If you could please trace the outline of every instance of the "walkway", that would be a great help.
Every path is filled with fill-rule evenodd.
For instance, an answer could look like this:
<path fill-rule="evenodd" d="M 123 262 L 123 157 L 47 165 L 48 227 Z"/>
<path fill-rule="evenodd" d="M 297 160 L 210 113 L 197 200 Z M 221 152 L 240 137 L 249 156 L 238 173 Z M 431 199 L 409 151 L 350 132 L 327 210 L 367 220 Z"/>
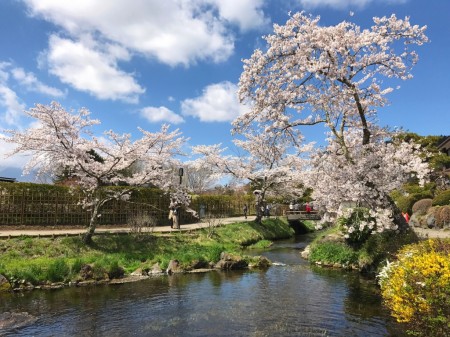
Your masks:
<path fill-rule="evenodd" d="M 55 236 L 70 236 L 83 234 L 86 232 L 86 228 L 81 228 L 73 229 L 75 228 L 41 229 L 43 228 L 35 229 L 23 229 L 11 230 L 3 228 L 0 228 L 0 237 L 16 237 L 24 235 L 25 236 L 40 236 L 44 237 Z M 198 223 L 181 225 L 181 230 L 173 229 L 169 226 L 160 226 L 154 227 L 153 232 L 162 233 L 166 233 L 182 231 L 189 231 L 203 228 L 207 228 L 211 225 L 207 222 L 200 222 Z M 250 221 L 254 220 L 254 217 L 250 216 L 246 219 L 243 217 L 235 217 L 218 219 L 214 219 L 214 225 L 218 226 L 237 222 Z M 98 227 L 95 232 L 97 233 L 130 233 L 130 227 Z"/>
<path fill-rule="evenodd" d="M 3 237 L 34 236 L 50 237 L 53 236 L 70 236 L 83 234 L 86 232 L 86 228 L 65 228 L 51 229 L 53 228 L 25 229 L 11 230 L 4 227 L 0 229 L 0 238 Z M 206 222 L 200 222 L 198 223 L 181 225 L 181 230 L 173 229 L 169 226 L 158 226 L 153 229 L 153 232 L 160 233 L 168 233 L 182 231 L 189 231 L 204 228 L 208 228 L 209 224 Z M 412 228 L 420 238 L 450 238 L 450 230 L 444 231 L 440 230 L 416 228 Z M 215 219 L 215 226 L 224 225 L 237 222 L 252 221 L 254 220 L 254 216 L 250 216 L 246 219 L 242 216 L 238 217 L 234 217 L 219 219 Z M 95 233 L 130 233 L 130 228 L 128 227 L 98 227 Z"/>
<path fill-rule="evenodd" d="M 450 231 L 448 230 L 425 229 L 423 229 L 425 228 L 412 227 L 413 231 L 421 238 L 442 238 L 442 239 L 446 238 L 450 238 Z"/>

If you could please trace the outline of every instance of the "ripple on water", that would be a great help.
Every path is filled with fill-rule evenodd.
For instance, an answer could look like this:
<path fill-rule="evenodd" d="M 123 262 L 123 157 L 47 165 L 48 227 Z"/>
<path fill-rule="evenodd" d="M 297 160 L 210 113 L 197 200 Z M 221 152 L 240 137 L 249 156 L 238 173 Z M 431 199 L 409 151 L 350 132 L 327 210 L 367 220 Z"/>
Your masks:
<path fill-rule="evenodd" d="M 272 260 L 286 264 L 270 268 L 266 271 L 230 272 L 217 272 L 157 277 L 136 283 L 86 288 L 71 288 L 50 292 L 27 293 L 10 303 L 40 319 L 30 325 L 11 332 L 8 336 L 225 336 L 322 336 L 390 336 L 391 322 L 370 282 L 365 282 L 358 274 L 314 268 L 300 258 L 297 249 L 275 248 L 270 251 Z M 396 332 L 393 336 L 402 336 Z"/>

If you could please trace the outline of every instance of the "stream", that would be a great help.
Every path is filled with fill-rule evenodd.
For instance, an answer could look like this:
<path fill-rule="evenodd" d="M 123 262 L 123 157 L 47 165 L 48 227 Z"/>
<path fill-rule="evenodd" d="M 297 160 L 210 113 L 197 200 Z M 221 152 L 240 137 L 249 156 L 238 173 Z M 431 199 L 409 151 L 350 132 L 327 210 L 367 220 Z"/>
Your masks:
<path fill-rule="evenodd" d="M 381 299 L 374 280 L 366 279 L 357 272 L 328 269 L 312 266 L 300 257 L 300 253 L 311 239 L 305 234 L 289 240 L 277 242 L 269 249 L 251 253 L 267 257 L 276 264 L 265 271 L 215 271 L 203 273 L 164 275 L 132 283 L 84 287 L 71 287 L 49 291 L 35 291 L 0 295 L 0 314 L 26 315 L 33 318 L 23 324 L 0 329 L 0 336 L 213 336 L 322 336 L 358 336 L 365 337 L 382 336 L 401 337 L 406 336 L 399 325 L 395 323 L 381 303 Z"/>

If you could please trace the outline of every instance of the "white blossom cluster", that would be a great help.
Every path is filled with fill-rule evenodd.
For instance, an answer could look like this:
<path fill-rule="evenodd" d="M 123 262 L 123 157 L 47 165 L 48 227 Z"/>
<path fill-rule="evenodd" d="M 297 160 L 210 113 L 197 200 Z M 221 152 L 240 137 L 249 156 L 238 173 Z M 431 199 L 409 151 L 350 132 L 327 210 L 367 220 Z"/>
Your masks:
<path fill-rule="evenodd" d="M 418 157 L 414 145 L 385 142 L 394 135 L 386 129 L 380 129 L 377 125 L 377 109 L 388 104 L 386 95 L 394 89 L 385 85 L 382 79 L 405 80 L 412 78 L 411 69 L 419 61 L 414 46 L 419 46 L 429 41 L 425 34 L 426 26 L 411 25 L 408 17 L 400 19 L 395 16 L 376 18 L 372 27 L 365 30 L 353 23 L 345 21 L 333 26 L 320 25 L 320 17 L 314 17 L 301 12 L 292 15 L 285 25 L 275 25 L 273 34 L 266 36 L 267 47 L 265 51 L 258 49 L 245 61 L 239 84 L 239 96 L 241 101 L 250 104 L 251 110 L 237 118 L 233 124 L 235 133 L 245 132 L 256 125 L 267 133 L 292 135 L 294 131 L 306 126 L 324 124 L 331 133 L 326 148 L 312 151 L 309 164 L 301 163 L 297 166 L 299 182 L 314 189 L 315 206 L 324 211 L 323 222 L 333 222 L 339 214 L 340 205 L 345 204 L 367 207 L 373 211 L 374 222 L 358 224 L 364 228 L 371 226 L 378 230 L 395 229 L 402 219 L 398 217 L 398 211 L 389 196 L 389 192 L 401 186 L 413 174 L 422 181 L 428 170 Z M 294 142 L 297 147 L 302 139 Z M 360 230 L 352 227 L 348 231 Z"/>
<path fill-rule="evenodd" d="M 177 189 L 170 192 L 170 200 L 169 209 L 173 210 L 176 209 L 178 210 L 180 207 L 184 208 L 187 212 L 191 213 L 194 217 L 198 217 L 198 216 L 197 212 L 189 207 L 191 200 L 191 195 L 186 190 L 182 188 Z"/>
<path fill-rule="evenodd" d="M 239 96 L 241 101 L 249 103 L 252 109 L 234 121 L 235 131 L 240 132 L 253 123 L 267 123 L 272 130 L 283 130 L 293 126 L 326 123 L 330 126 L 340 119 L 345 118 L 346 126 L 361 126 L 361 113 L 366 120 L 374 116 L 375 108 L 384 106 L 387 102 L 385 95 L 394 88 L 383 88 L 382 77 L 393 78 L 404 80 L 411 78 L 410 70 L 418 60 L 418 56 L 412 48 L 413 44 L 420 45 L 428 41 L 425 32 L 426 28 L 410 24 L 409 18 L 399 19 L 394 15 L 388 18 L 374 18 L 374 25 L 369 29 L 364 29 L 352 23 L 345 21 L 334 26 L 322 26 L 319 22 L 321 17 L 313 17 L 301 12 L 292 15 L 285 25 L 274 25 L 274 34 L 265 37 L 268 45 L 267 51 L 256 49 L 250 59 L 244 60 L 244 70 L 241 75 L 239 85 Z"/>
<path fill-rule="evenodd" d="M 271 193 L 279 195 L 301 195 L 304 189 L 300 182 L 298 167 L 304 161 L 298 156 L 298 152 L 288 153 L 288 149 L 290 142 L 286 137 L 281 136 L 277 136 L 269 132 L 247 132 L 241 140 L 236 139 L 234 142 L 241 152 L 241 155 L 236 156 L 223 154 L 227 151 L 227 148 L 222 148 L 221 144 L 206 146 L 204 145 L 193 147 L 193 153 L 201 156 L 194 162 L 200 167 L 209 167 L 217 179 L 224 176 L 229 176 L 240 181 L 251 182 L 260 189 L 260 200 L 263 201 L 265 197 Z"/>
<path fill-rule="evenodd" d="M 389 193 L 403 184 L 413 175 L 423 182 L 429 171 L 427 164 L 422 162 L 416 152 L 418 147 L 414 144 L 404 143 L 386 142 L 384 136 L 388 135 L 381 131 L 378 135 L 372 135 L 370 144 L 361 145 L 361 132 L 354 130 L 345 132 L 346 145 L 348 150 L 348 156 L 344 156 L 339 143 L 330 137 L 328 146 L 324 149 L 311 154 L 310 169 L 303 174 L 304 184 L 314 189 L 313 197 L 317 206 L 321 209 L 326 211 L 327 216 L 323 217 L 323 221 L 333 222 L 337 217 L 349 215 L 353 210 L 352 206 L 368 207 L 371 211 L 370 216 L 375 222 L 361 222 L 357 226 L 370 227 L 379 232 L 389 229 L 398 229 L 393 223 L 393 211 Z M 348 228 L 349 233 L 361 228 Z M 350 205 L 347 209 L 342 205 Z"/>
<path fill-rule="evenodd" d="M 58 102 L 53 102 L 49 105 L 38 104 L 26 113 L 37 121 L 34 127 L 24 130 L 4 130 L 9 136 L 4 138 L 5 141 L 17 145 L 12 154 L 23 152 L 31 154 L 31 158 L 24 170 L 25 174 L 33 170 L 37 170 L 37 175 L 49 174 L 55 176 L 65 170 L 69 178 L 74 179 L 77 186 L 84 194 L 83 206 L 92 209 L 91 227 L 94 227 L 95 218 L 100 215 L 99 210 L 104 203 L 112 199 L 122 198 L 129 194 L 129 190 L 113 191 L 106 191 L 100 187 L 109 185 L 126 184 L 132 186 L 140 186 L 151 184 L 168 191 L 173 183 L 170 178 L 172 165 L 175 161 L 175 156 L 181 153 L 181 147 L 185 141 L 178 130 L 170 131 L 168 125 L 162 125 L 160 132 L 152 133 L 139 128 L 142 135 L 141 139 L 133 140 L 130 134 L 118 134 L 112 131 L 106 131 L 102 137 L 95 137 L 90 129 L 101 122 L 89 118 L 89 110 L 82 108 L 77 113 L 67 112 Z"/>

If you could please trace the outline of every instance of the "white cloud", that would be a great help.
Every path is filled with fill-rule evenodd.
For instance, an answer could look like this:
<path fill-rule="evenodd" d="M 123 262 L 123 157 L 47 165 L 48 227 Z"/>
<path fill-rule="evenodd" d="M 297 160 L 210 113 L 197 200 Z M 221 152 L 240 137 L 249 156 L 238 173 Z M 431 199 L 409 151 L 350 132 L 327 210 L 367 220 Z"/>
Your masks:
<path fill-rule="evenodd" d="M 21 103 L 16 93 L 8 87 L 0 82 L 0 106 L 6 108 L 1 116 L 1 120 L 12 126 L 19 126 L 19 119 L 25 109 L 25 104 Z"/>
<path fill-rule="evenodd" d="M 0 111 L 0 120 L 4 122 L 9 125 L 18 126 L 19 119 L 25 109 L 25 105 L 21 103 L 19 98 L 15 92 L 11 89 L 9 87 L 7 82 L 9 78 L 9 73 L 5 69 L 10 66 L 10 63 L 4 62 L 0 62 L 0 107 L 6 108 Z"/>
<path fill-rule="evenodd" d="M 127 53 L 121 48 L 112 48 L 110 44 L 104 47 L 110 51 L 113 50 L 113 53 L 105 53 L 101 50 L 96 49 L 91 45 L 96 43 L 85 37 L 77 42 L 54 35 L 51 35 L 49 43 L 49 49 L 46 55 L 50 73 L 59 77 L 62 82 L 70 85 L 78 90 L 87 92 L 101 99 L 123 100 L 132 103 L 137 103 L 139 95 L 146 91 L 137 83 L 131 75 L 120 70 L 117 65 L 117 60 L 121 58 L 128 58 Z"/>
<path fill-rule="evenodd" d="M 219 15 L 226 20 L 236 24 L 244 31 L 260 27 L 269 24 L 270 20 L 264 15 L 262 8 L 264 4 L 264 0 L 207 0 L 218 8 Z"/>
<path fill-rule="evenodd" d="M 0 133 L 0 171 L 9 168 L 18 168 L 22 169 L 28 161 L 31 158 L 25 154 L 20 155 L 16 154 L 17 155 L 6 156 L 11 153 L 15 147 L 15 145 L 10 143 L 5 142 L 2 138 L 4 135 Z"/>
<path fill-rule="evenodd" d="M 375 1 L 373 0 L 298 0 L 303 7 L 308 9 L 320 7 L 328 7 L 340 9 L 345 9 L 350 7 L 363 8 Z M 382 0 L 377 2 L 383 2 L 393 4 L 402 4 L 407 2 L 409 0 Z"/>
<path fill-rule="evenodd" d="M 237 86 L 230 82 L 226 81 L 220 83 L 209 85 L 203 91 L 202 95 L 194 99 L 187 99 L 183 101 L 181 106 L 183 114 L 196 117 L 205 122 L 220 122 L 231 121 L 248 110 L 244 105 L 240 104 L 237 95 Z"/>
<path fill-rule="evenodd" d="M 26 73 L 23 68 L 12 68 L 11 72 L 15 80 L 16 80 L 29 91 L 33 91 L 55 97 L 60 97 L 65 96 L 64 92 L 57 88 L 51 87 L 43 83 L 36 78 L 34 74 L 30 72 Z"/>
<path fill-rule="evenodd" d="M 140 115 L 145 118 L 152 123 L 163 122 L 168 122 L 174 124 L 179 124 L 184 122 L 184 119 L 179 115 L 175 113 L 169 109 L 163 106 L 159 107 L 146 107 L 140 110 Z"/>
<path fill-rule="evenodd" d="M 134 52 L 138 52 L 172 66 L 182 64 L 186 66 L 201 60 L 211 60 L 215 62 L 220 62 L 227 59 L 232 54 L 234 47 L 234 40 L 233 33 L 230 29 L 230 23 L 237 25 L 243 30 L 253 28 L 267 22 L 261 9 L 263 0 L 231 0 L 233 6 L 225 0 L 125 0 L 105 1 L 83 0 L 71 1 L 49 0 L 24 0 L 33 15 L 39 16 L 64 28 L 74 39 L 83 34 L 95 32 L 97 39 L 107 40 L 120 45 Z"/>

